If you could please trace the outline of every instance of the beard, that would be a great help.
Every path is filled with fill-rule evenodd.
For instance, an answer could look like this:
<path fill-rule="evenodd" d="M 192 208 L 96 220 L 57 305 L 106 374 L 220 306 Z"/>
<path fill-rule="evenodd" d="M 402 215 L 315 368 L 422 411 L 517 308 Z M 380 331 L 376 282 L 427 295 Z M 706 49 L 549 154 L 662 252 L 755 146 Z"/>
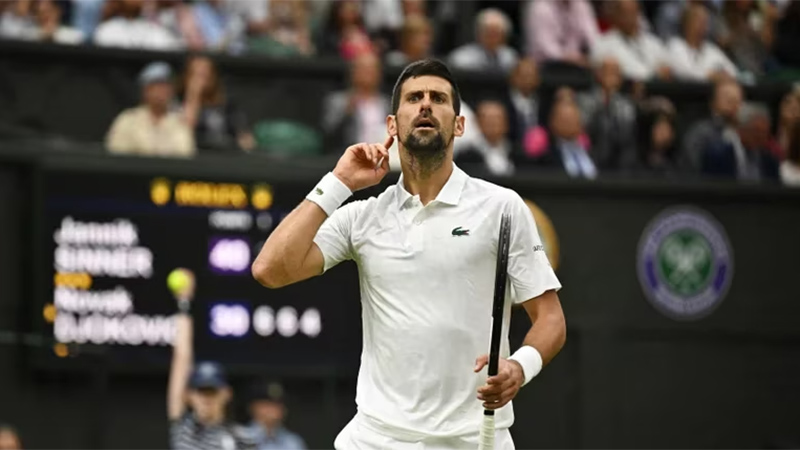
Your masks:
<path fill-rule="evenodd" d="M 432 173 L 441 167 L 446 156 L 447 149 L 454 136 L 447 138 L 437 125 L 433 130 L 423 131 L 417 131 L 415 126 L 406 136 L 401 142 L 402 143 L 410 158 L 411 165 L 420 175 L 424 177 Z"/>

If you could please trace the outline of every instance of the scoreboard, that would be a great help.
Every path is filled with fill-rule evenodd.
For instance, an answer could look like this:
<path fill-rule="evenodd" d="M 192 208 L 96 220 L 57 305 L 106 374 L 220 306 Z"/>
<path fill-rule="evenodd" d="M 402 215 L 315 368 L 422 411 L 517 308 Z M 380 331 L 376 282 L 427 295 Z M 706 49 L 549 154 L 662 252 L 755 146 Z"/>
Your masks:
<path fill-rule="evenodd" d="M 193 305 L 195 358 L 219 361 L 234 371 L 249 369 L 282 373 L 356 370 L 361 350 L 361 330 L 358 279 L 354 264 L 344 264 L 315 279 L 277 290 L 263 288 L 251 277 L 250 266 L 271 230 L 303 199 L 309 186 L 305 184 L 250 182 L 125 174 L 114 174 L 75 170 L 44 170 L 40 204 L 42 227 L 35 233 L 40 251 L 38 272 L 44 274 L 45 288 L 41 290 L 39 327 L 55 343 L 40 356 L 48 365 L 80 365 L 94 351 L 100 350 L 112 367 L 118 370 L 164 369 L 169 363 L 177 305 L 165 282 L 169 272 L 180 266 L 194 271 L 198 285 Z"/>

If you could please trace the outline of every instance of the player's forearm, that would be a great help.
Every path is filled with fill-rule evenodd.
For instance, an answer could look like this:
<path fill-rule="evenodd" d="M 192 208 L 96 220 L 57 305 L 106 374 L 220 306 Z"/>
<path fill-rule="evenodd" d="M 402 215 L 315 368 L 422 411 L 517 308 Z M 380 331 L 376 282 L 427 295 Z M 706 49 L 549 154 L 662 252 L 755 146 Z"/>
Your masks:
<path fill-rule="evenodd" d="M 187 386 L 192 364 L 193 354 L 192 342 L 193 336 L 193 326 L 191 317 L 187 314 L 179 314 L 176 319 L 176 328 L 175 339 L 173 343 L 173 353 L 169 379 L 167 405 L 168 418 L 173 420 L 181 416 L 184 410 L 185 404 L 184 396 Z"/>
<path fill-rule="evenodd" d="M 558 310 L 539 315 L 524 339 L 523 344 L 534 347 L 540 353 L 543 365 L 547 365 L 560 351 L 566 340 L 566 326 L 564 317 L 562 312 Z"/>
<path fill-rule="evenodd" d="M 316 204 L 308 200 L 303 200 L 278 226 L 270 235 L 252 266 L 252 273 L 256 280 L 266 287 L 275 288 L 287 285 L 305 277 L 304 264 L 314 244 L 313 240 L 321 226 L 327 218 L 326 213 Z"/>

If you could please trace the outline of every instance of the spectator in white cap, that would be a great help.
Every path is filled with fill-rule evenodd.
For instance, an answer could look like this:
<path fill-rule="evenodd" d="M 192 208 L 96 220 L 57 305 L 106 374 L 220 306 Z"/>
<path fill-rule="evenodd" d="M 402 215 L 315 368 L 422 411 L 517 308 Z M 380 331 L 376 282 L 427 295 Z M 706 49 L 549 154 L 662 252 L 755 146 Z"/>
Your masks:
<path fill-rule="evenodd" d="M 193 132 L 180 115 L 172 107 L 174 99 L 173 74 L 171 67 L 165 62 L 154 62 L 145 67 L 138 77 L 142 92 L 142 103 L 138 106 L 125 110 L 114 120 L 107 137 L 107 146 L 110 152 L 120 154 L 135 154 L 145 156 L 191 157 L 196 153 Z"/>

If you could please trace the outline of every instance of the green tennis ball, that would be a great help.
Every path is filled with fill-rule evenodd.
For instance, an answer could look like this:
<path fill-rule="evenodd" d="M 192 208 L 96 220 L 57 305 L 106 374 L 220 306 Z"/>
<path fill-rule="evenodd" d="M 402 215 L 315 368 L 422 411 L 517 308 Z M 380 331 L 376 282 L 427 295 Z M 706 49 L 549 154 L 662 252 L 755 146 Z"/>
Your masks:
<path fill-rule="evenodd" d="M 167 284 L 170 290 L 174 292 L 180 292 L 184 290 L 189 286 L 190 280 L 189 276 L 184 269 L 174 269 L 169 275 L 167 279 Z"/>

